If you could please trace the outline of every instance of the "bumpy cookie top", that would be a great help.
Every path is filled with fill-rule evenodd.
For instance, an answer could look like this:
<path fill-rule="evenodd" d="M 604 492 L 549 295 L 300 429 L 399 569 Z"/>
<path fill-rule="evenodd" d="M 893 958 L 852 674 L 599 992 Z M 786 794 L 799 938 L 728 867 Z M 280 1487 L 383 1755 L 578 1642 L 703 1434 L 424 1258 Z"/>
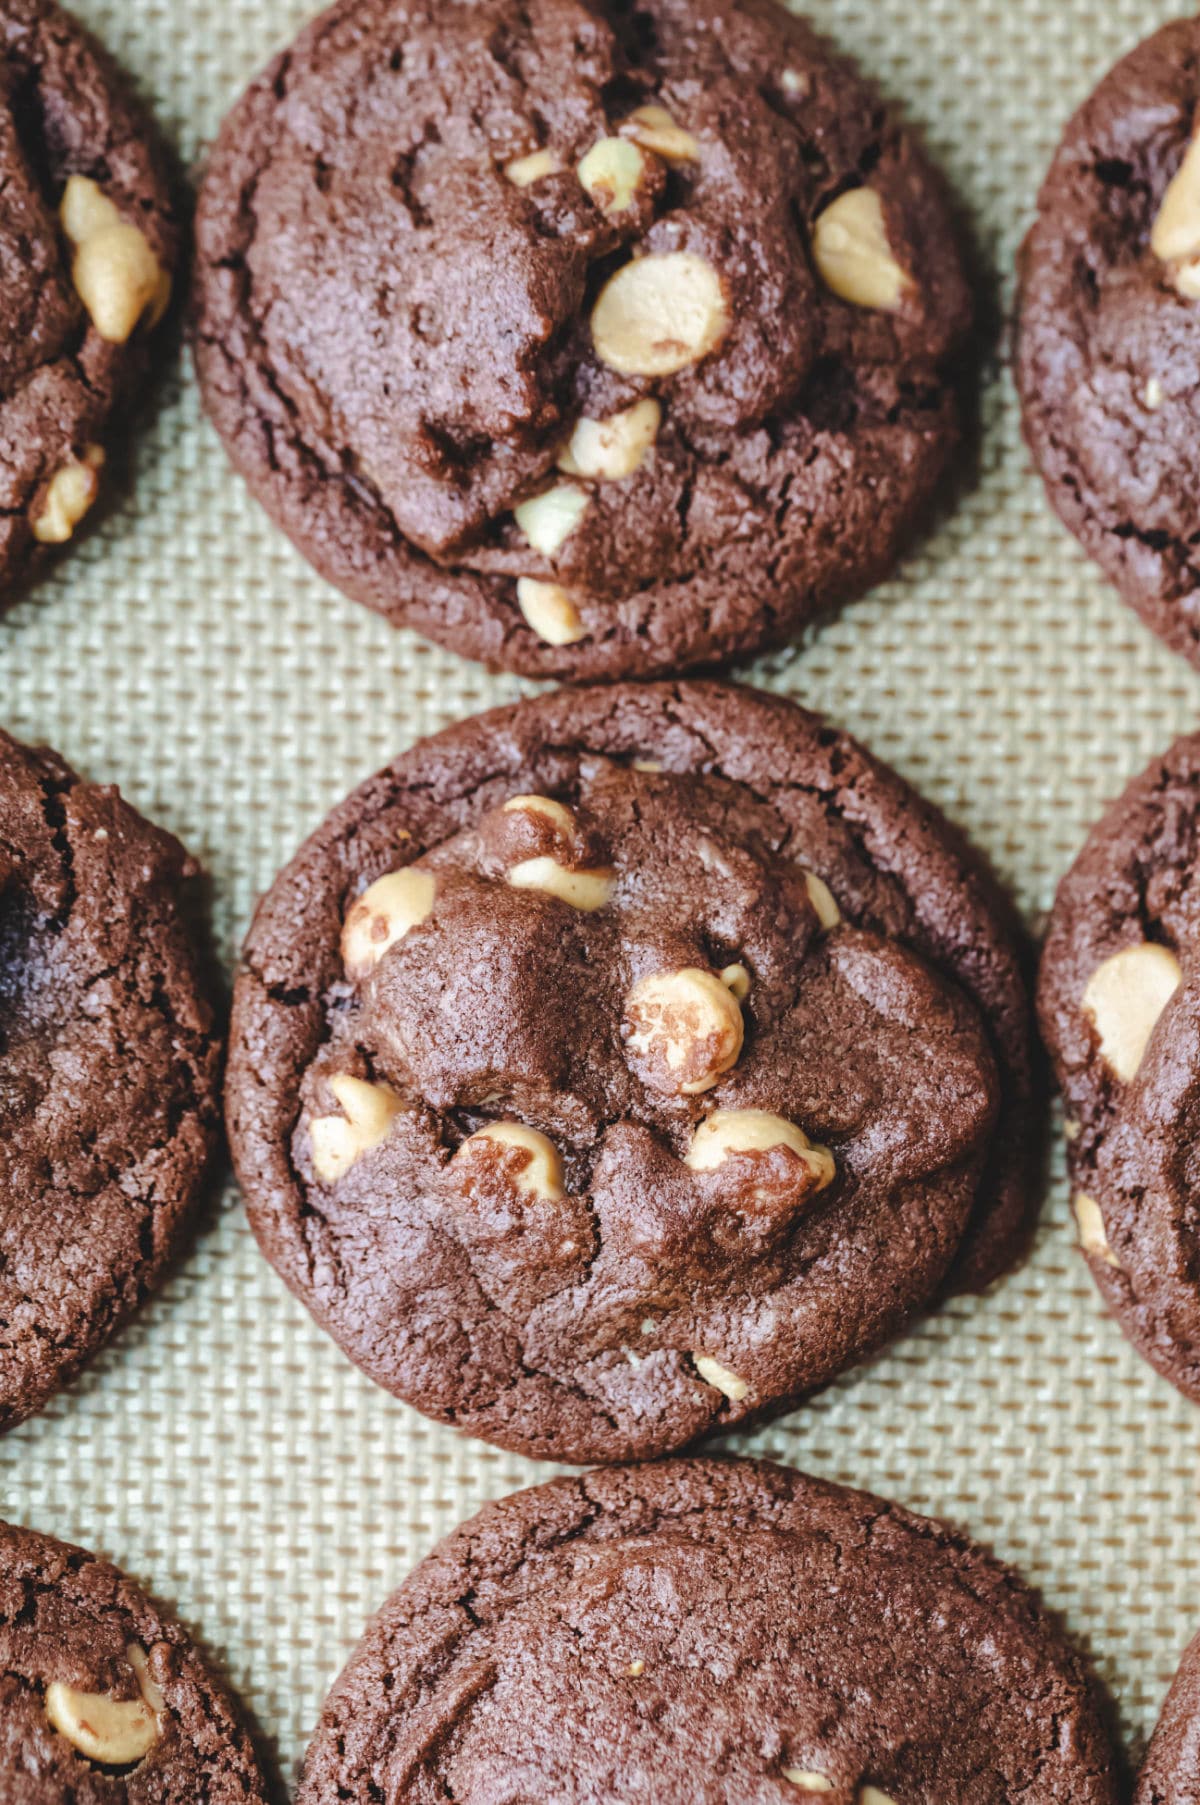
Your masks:
<path fill-rule="evenodd" d="M 174 1805 L 203 1800 L 209 1805 L 258 1805 L 267 1797 L 252 1750 L 220 1684 L 209 1674 L 177 1622 L 164 1616 L 120 1571 L 82 1551 L 30 1531 L 0 1524 L 0 1794 L 8 1805 Z"/>
<path fill-rule="evenodd" d="M 1200 344 L 1200 18 L 1168 24 L 1119 63 L 1070 122 L 1041 193 L 1038 217 L 1023 251 L 1018 370 L 1026 433 L 1059 515 L 1149 624 L 1180 652 L 1200 663 L 1200 590 L 1194 541 L 1200 526 L 1200 417 L 1195 376 Z"/>
<path fill-rule="evenodd" d="M 95 499 L 103 470 L 109 417 L 142 359 L 144 336 L 168 304 L 177 239 L 167 186 L 149 142 L 145 123 L 126 97 L 112 67 L 78 25 L 49 0 L 0 0 L 0 608 L 40 548 L 68 541 Z"/>
<path fill-rule="evenodd" d="M 1040 970 L 1039 1007 L 1043 1030 L 1063 1089 L 1068 1119 L 1069 1154 L 1081 1240 L 1094 1274 L 1131 1338 L 1158 1368 L 1189 1394 L 1200 1399 L 1200 1289 L 1195 1222 L 1195 1151 L 1200 1133 L 1200 992 L 1194 963 L 1200 943 L 1200 907 L 1196 883 L 1200 837 L 1200 734 L 1181 739 L 1128 788 L 1094 829 L 1073 868 L 1060 885 Z"/>
<path fill-rule="evenodd" d="M 1083 1672 L 1018 1579 L 952 1531 L 876 1499 L 756 1462 L 678 1461 L 595 1473 L 530 1490 L 491 1506 L 440 1546 L 381 1610 L 331 1694 L 306 1761 L 298 1805 L 453 1798 L 467 1805 L 540 1796 L 579 1805 L 654 1797 L 680 1805 L 799 1805 L 818 1796 L 832 1805 L 914 1805 L 934 1798 L 983 1805 L 1019 1800 L 1106 1805 L 1117 1797 L 1110 1755 Z"/>
<path fill-rule="evenodd" d="M 36 1409 L 126 1317 L 154 1282 L 170 1253 L 215 1139 L 218 1043 L 179 906 L 179 884 L 193 869 L 177 842 L 139 817 L 111 788 L 84 783 L 51 752 L 26 750 L 0 732 L 0 1428 Z"/>
<path fill-rule="evenodd" d="M 787 704 L 717 684 L 562 693 L 470 721 L 416 747 L 342 805 L 272 888 L 252 929 L 236 999 L 228 1120 L 253 1222 L 268 1255 L 350 1354 L 375 1377 L 424 1410 L 512 1448 L 581 1461 L 658 1453 L 774 1406 L 823 1381 L 899 1326 L 942 1280 L 980 1199 L 968 1257 L 976 1276 L 1007 1254 L 1024 1197 L 1024 993 L 1005 931 L 943 823 L 848 739 Z M 1002 1088 L 1007 1110 L 1003 1152 L 992 1140 Z"/>
<path fill-rule="evenodd" d="M 607 675 L 679 668 L 784 636 L 816 609 L 879 575 L 931 490 L 954 432 L 943 367 L 963 335 L 969 304 L 944 207 L 927 165 L 862 82 L 771 0 L 654 0 L 642 7 L 571 0 L 340 1 L 264 74 L 230 116 L 213 157 L 199 213 L 199 367 L 211 413 L 251 485 L 321 570 L 351 594 L 465 652 L 532 672 Z"/>

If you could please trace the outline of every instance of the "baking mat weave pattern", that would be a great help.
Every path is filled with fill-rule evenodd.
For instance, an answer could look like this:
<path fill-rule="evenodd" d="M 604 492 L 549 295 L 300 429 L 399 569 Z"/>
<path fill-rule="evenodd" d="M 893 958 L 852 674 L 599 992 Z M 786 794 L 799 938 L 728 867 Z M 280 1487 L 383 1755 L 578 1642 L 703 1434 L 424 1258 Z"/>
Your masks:
<path fill-rule="evenodd" d="M 291 1781 L 326 1688 L 372 1610 L 440 1536 L 483 1503 L 551 1472 L 435 1427 L 361 1378 L 286 1293 L 256 1252 L 232 1184 L 212 1203 L 166 1288 L 66 1396 L 0 1442 L 0 1509 L 7 1516 L 107 1552 L 177 1608 L 219 1659 Z M 181 357 L 132 447 L 129 485 L 91 536 L 0 625 L 0 721 L 20 738 L 51 743 L 88 776 L 117 781 L 134 804 L 181 836 L 211 874 L 215 937 L 230 964 L 257 894 L 331 804 L 398 749 L 447 722 L 520 693 L 516 679 L 489 676 L 346 603 L 311 573 L 229 474 Z M 1107 1319 L 1072 1243 L 1059 1154 L 1033 1258 L 981 1300 L 959 1300 L 791 1418 L 737 1444 L 953 1519 L 1023 1570 L 1092 1655 L 1136 1755 L 1184 1642 L 1200 1622 L 1200 1413 L 1148 1370 Z M 1200 713 L 1200 680 L 1140 628 L 1051 518 L 1021 449 L 1011 380 L 999 355 L 987 372 L 981 462 L 960 498 L 895 579 L 804 643 L 744 674 L 830 713 L 940 803 L 984 849 L 1034 925 L 1102 802 Z M 1113 60 L 1156 24 L 1191 8 L 1147 0 L 810 0 L 812 20 L 874 75 L 923 133 L 953 186 L 1006 309 L 1013 256 L 1062 122 Z M 130 72 L 184 162 L 191 166 L 244 82 L 311 12 L 304 0 L 76 0 L 76 9 Z"/>

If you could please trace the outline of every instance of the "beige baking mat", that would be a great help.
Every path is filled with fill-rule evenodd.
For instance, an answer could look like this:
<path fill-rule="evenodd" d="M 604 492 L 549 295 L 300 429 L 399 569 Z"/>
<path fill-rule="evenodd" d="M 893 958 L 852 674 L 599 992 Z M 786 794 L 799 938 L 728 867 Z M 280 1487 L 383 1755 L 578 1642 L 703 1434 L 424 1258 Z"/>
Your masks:
<path fill-rule="evenodd" d="M 2 1514 L 105 1551 L 171 1602 L 218 1656 L 290 1780 L 329 1684 L 370 1612 L 438 1538 L 483 1503 L 550 1472 L 433 1426 L 362 1378 L 288 1297 L 257 1253 L 231 1186 L 161 1295 L 67 1395 L 0 1443 Z M 242 492 L 179 369 L 135 448 L 132 489 L 89 540 L 0 625 L 0 720 L 20 737 L 49 741 L 92 777 L 117 780 L 133 803 L 180 834 L 211 872 L 216 936 L 230 962 L 256 896 L 301 838 L 352 785 L 418 736 L 520 690 L 384 624 L 322 585 Z M 1180 1649 L 1200 1620 L 1200 1414 L 1138 1360 L 1109 1322 L 1072 1247 L 1059 1159 L 1034 1258 L 981 1301 L 957 1301 L 886 1355 L 745 1446 L 953 1519 L 1020 1567 L 1093 1654 L 1132 1747 L 1147 1734 Z M 989 374 L 981 471 L 963 501 L 896 579 L 804 645 L 746 674 L 830 712 L 968 828 L 1035 922 L 1101 803 L 1199 713 L 1200 681 L 1135 622 L 1050 517 L 1020 447 L 1012 384 L 998 362 Z M 1008 301 L 1012 258 L 1061 123 L 1111 62 L 1153 24 L 1191 9 L 1157 0 L 811 0 L 814 20 L 877 75 L 929 137 Z M 77 9 L 133 74 L 183 158 L 191 163 L 245 80 L 307 17 L 306 0 L 77 0 Z"/>

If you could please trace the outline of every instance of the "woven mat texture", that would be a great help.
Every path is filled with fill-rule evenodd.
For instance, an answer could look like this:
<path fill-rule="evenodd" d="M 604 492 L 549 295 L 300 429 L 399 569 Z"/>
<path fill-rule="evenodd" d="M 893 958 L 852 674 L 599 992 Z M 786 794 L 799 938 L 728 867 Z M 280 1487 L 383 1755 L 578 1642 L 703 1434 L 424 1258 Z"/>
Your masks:
<path fill-rule="evenodd" d="M 232 1184 L 214 1198 L 166 1288 L 69 1392 L 0 1443 L 2 1514 L 106 1552 L 177 1608 L 223 1666 L 290 1782 L 328 1686 L 372 1610 L 434 1542 L 483 1503 L 551 1472 L 434 1426 L 369 1384 L 313 1325 L 257 1254 Z M 385 624 L 322 585 L 244 493 L 201 414 L 190 368 L 178 357 L 132 447 L 130 484 L 99 526 L 0 626 L 0 721 L 20 738 L 47 742 L 180 835 L 212 874 L 215 936 L 230 965 L 256 898 L 297 843 L 351 786 L 419 736 L 521 690 Z M 1029 1577 L 1095 1660 L 1132 1754 L 1141 1749 L 1182 1646 L 1200 1622 L 1200 1413 L 1149 1371 L 1106 1318 L 1072 1241 L 1058 1151 L 1034 1255 L 983 1299 L 957 1301 L 782 1424 L 730 1441 L 961 1524 Z M 1034 927 L 1100 805 L 1178 732 L 1196 726 L 1200 680 L 1145 632 L 1051 518 L 1021 447 L 1012 379 L 999 352 L 986 372 L 981 462 L 965 493 L 894 579 L 806 641 L 744 674 L 830 713 L 944 807 L 989 855 Z M 952 182 L 1007 310 L 1014 254 L 1062 123 L 1110 64 L 1152 26 L 1190 8 L 1150 0 L 815 0 L 809 16 L 878 79 L 921 131 Z M 242 85 L 309 15 L 307 0 L 77 0 L 77 9 L 131 73 L 185 164 L 191 167 Z"/>

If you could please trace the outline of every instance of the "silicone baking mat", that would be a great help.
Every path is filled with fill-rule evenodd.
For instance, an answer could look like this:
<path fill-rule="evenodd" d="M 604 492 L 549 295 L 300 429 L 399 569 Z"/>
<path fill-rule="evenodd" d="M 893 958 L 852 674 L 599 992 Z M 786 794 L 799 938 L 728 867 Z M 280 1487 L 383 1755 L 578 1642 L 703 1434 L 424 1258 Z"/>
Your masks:
<path fill-rule="evenodd" d="M 71 1390 L 0 1443 L 2 1514 L 106 1552 L 176 1607 L 221 1663 L 290 1784 L 328 1685 L 373 1609 L 437 1539 L 480 1505 L 550 1473 L 433 1425 L 370 1385 L 311 1323 L 257 1254 L 232 1184 L 213 1200 L 167 1287 Z M 181 356 L 134 443 L 128 488 L 96 530 L 0 626 L 0 721 L 21 738 L 46 741 L 180 835 L 209 870 L 216 941 L 230 966 L 256 897 L 303 836 L 350 787 L 418 736 L 521 690 L 384 624 L 315 578 L 230 475 Z M 1059 1153 L 1033 1257 L 981 1299 L 957 1301 L 783 1423 L 733 1444 L 870 1488 L 966 1527 L 1030 1578 L 1094 1658 L 1134 1755 L 1148 1732 L 1181 1647 L 1200 1622 L 1200 1414 L 1138 1360 L 1105 1316 L 1072 1240 Z M 999 348 L 986 372 L 981 460 L 953 507 L 895 578 L 807 641 L 742 673 L 829 712 L 937 800 L 985 850 L 1035 926 L 1100 804 L 1200 712 L 1200 680 L 1142 629 L 1051 518 L 1021 448 L 1012 384 Z M 923 133 L 953 184 L 1001 305 L 1010 304 L 1012 259 L 1061 124 L 1111 62 L 1154 25 L 1190 7 L 1131 0 L 811 0 L 810 17 L 875 75 Z M 305 0 L 77 0 L 77 9 L 129 70 L 188 166 L 246 80 L 310 13 Z"/>

